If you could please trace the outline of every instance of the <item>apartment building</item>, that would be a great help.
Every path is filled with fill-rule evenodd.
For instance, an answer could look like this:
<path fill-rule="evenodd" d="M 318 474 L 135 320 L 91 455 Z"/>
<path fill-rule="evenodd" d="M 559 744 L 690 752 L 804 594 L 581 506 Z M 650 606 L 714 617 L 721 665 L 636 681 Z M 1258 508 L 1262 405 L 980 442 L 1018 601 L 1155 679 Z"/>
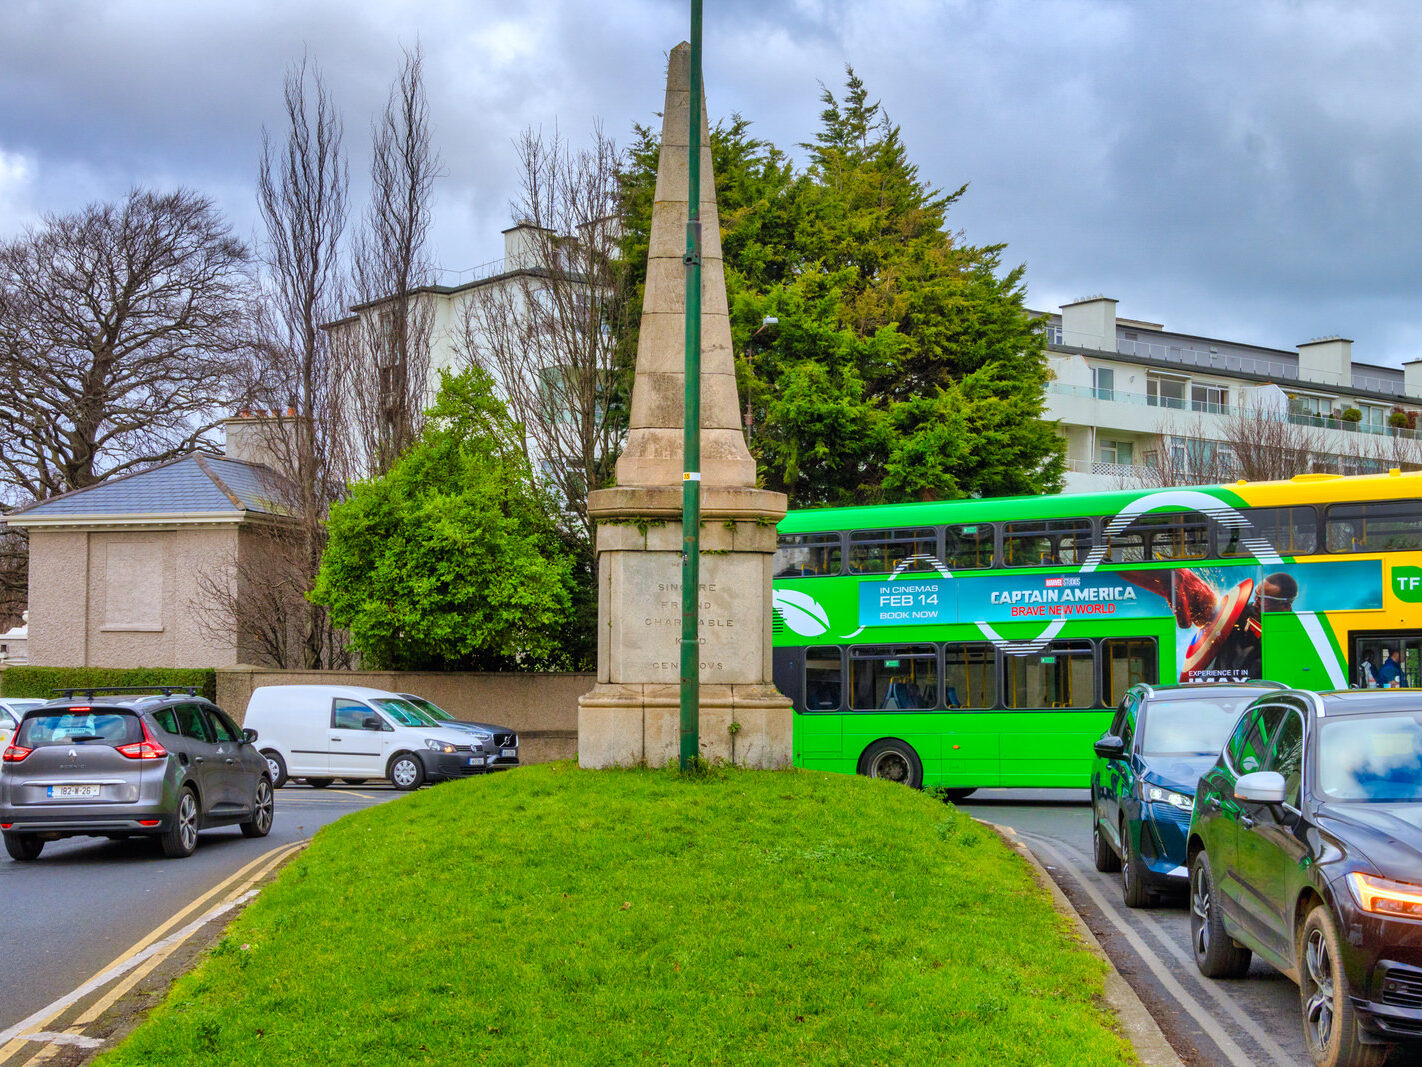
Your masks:
<path fill-rule="evenodd" d="M 1364 473 L 1422 464 L 1422 360 L 1411 361 L 1400 369 L 1354 361 L 1351 340 L 1340 337 L 1314 339 L 1289 351 L 1167 330 L 1162 324 L 1117 317 L 1117 301 L 1099 295 L 1062 306 L 1059 313 L 1044 315 L 1052 380 L 1047 387 L 1046 418 L 1058 420 L 1068 448 L 1066 491 L 1089 491 L 1155 484 L 1192 469 L 1205 481 L 1223 480 L 1250 469 L 1243 452 L 1262 440 L 1296 451 L 1306 471 Z"/>

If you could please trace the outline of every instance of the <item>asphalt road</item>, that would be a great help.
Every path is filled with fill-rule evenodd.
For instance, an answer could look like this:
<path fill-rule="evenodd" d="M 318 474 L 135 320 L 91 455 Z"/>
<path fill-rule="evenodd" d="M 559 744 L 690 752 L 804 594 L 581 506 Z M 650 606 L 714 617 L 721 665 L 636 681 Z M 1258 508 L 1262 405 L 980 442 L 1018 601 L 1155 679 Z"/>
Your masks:
<path fill-rule="evenodd" d="M 1122 901 L 1119 876 L 1097 873 L 1092 859 L 1089 792 L 1085 790 L 981 790 L 960 806 L 975 817 L 1013 830 L 1047 868 L 1187 1064 L 1290 1067 L 1310 1062 L 1302 1034 L 1297 986 L 1268 965 L 1255 960 L 1247 977 L 1235 980 L 1211 980 L 1199 974 L 1190 951 L 1188 902 L 1184 892 L 1152 909 L 1128 909 Z M 1393 1064 L 1408 1062 L 1405 1049 L 1389 1059 Z"/>
<path fill-rule="evenodd" d="M 278 846 L 310 838 L 319 828 L 352 811 L 388 801 L 402 795 L 381 782 L 358 787 L 335 787 L 319 790 L 293 784 L 277 791 L 273 829 L 266 838 L 247 839 L 234 826 L 201 832 L 195 855 L 178 861 L 164 858 L 156 844 L 135 840 L 116 842 L 93 838 L 76 838 L 47 844 L 39 861 L 18 863 L 0 852 L 0 1032 L 70 992 L 128 948 L 246 865 Z"/>

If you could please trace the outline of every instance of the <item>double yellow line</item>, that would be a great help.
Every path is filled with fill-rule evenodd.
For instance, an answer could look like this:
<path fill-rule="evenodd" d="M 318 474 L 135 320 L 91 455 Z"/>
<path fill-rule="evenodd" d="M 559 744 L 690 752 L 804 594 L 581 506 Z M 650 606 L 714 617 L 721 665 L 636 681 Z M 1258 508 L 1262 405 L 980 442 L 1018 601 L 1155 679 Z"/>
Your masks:
<path fill-rule="evenodd" d="M 136 984 L 171 956 L 209 922 L 229 912 L 255 894 L 255 887 L 282 863 L 310 842 L 303 840 L 276 847 L 253 860 L 159 926 L 71 992 L 0 1033 L 0 1065 L 45 1062 L 69 1045 L 96 1049 L 102 1042 L 83 1033 Z M 60 1031 L 51 1029 L 62 1016 L 79 1003 L 101 990 L 106 990 Z"/>

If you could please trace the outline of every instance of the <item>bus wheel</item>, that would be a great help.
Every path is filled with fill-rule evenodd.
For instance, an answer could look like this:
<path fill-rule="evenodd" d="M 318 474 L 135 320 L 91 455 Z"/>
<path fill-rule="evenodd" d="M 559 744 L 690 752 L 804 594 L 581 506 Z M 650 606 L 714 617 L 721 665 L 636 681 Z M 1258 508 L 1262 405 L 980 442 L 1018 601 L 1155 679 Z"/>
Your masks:
<path fill-rule="evenodd" d="M 877 741 L 866 749 L 859 762 L 859 773 L 864 776 L 895 781 L 916 789 L 922 786 L 923 772 L 921 761 L 912 746 L 900 740 L 891 738 Z"/>

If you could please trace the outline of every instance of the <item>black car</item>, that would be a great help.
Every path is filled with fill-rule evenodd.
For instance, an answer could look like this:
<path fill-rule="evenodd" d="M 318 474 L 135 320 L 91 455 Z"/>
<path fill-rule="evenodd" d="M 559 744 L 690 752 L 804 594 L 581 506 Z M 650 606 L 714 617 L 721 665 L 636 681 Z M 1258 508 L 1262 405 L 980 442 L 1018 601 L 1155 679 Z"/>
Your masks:
<path fill-rule="evenodd" d="M 1272 682 L 1254 683 L 1184 684 L 1161 686 L 1141 682 L 1127 690 L 1106 734 L 1096 742 L 1091 782 L 1094 860 L 1097 871 L 1122 873 L 1123 900 L 1129 908 L 1155 904 L 1162 890 L 1182 891 L 1187 885 L 1186 837 L 1193 810 L 1196 782 L 1212 763 L 1246 705 L 1262 693 L 1284 688 Z"/>
<path fill-rule="evenodd" d="M 220 708 L 190 690 L 135 693 L 109 689 L 72 694 L 24 712 L 0 763 L 0 831 L 11 858 L 23 861 L 37 860 L 46 842 L 74 836 L 155 837 L 169 857 L 184 857 L 195 851 L 199 829 L 234 824 L 249 838 L 268 834 L 275 810 L 268 764 L 252 743 L 255 732 L 239 730 Z"/>
<path fill-rule="evenodd" d="M 1422 1040 L 1422 690 L 1358 690 L 1323 693 L 1289 690 L 1258 697 L 1246 710 L 1217 760 L 1199 781 L 1188 843 L 1192 948 L 1199 969 L 1209 977 L 1243 977 L 1254 952 L 1299 984 L 1305 1039 L 1315 1064 L 1380 1064 L 1392 1043 Z"/>

